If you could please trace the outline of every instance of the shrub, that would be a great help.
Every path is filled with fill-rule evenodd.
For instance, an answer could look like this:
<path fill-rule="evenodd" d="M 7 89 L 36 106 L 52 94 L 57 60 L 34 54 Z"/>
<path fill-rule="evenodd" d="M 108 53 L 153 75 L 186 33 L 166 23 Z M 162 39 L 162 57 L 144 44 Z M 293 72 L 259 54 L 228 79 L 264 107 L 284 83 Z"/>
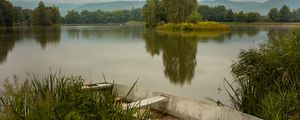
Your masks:
<path fill-rule="evenodd" d="M 232 99 L 234 104 L 237 109 L 243 112 L 263 118 L 269 120 L 273 120 L 300 119 L 300 72 L 300 30 L 296 30 L 287 36 L 283 38 L 278 38 L 269 40 L 268 42 L 262 45 L 257 49 L 251 49 L 247 51 L 242 51 L 239 56 L 239 60 L 232 65 L 232 72 L 234 76 L 235 80 L 238 85 L 238 88 L 234 90 L 236 95 L 232 95 Z"/>

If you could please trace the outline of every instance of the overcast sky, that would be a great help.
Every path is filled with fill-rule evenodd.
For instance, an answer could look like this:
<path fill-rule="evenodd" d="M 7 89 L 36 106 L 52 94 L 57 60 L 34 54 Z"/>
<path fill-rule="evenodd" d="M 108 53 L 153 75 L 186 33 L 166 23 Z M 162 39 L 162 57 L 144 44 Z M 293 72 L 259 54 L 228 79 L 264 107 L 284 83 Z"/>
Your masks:
<path fill-rule="evenodd" d="M 45 2 L 56 3 L 81 3 L 96 2 L 102 2 L 117 1 L 134 1 L 132 0 L 41 0 Z M 264 2 L 268 0 L 231 0 L 234 1 L 238 1 L 242 2 L 247 1 Z M 39 0 L 11 0 L 14 1 L 41 1 Z M 142 1 L 144 0 L 140 0 L 138 1 Z"/>

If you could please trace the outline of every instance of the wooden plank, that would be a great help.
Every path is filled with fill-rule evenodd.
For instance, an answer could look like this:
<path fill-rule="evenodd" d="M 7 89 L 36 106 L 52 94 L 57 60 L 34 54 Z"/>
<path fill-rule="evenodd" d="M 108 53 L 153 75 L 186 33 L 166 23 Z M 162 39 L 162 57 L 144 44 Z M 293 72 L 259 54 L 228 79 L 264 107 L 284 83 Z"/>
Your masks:
<path fill-rule="evenodd" d="M 142 108 L 155 104 L 164 103 L 162 102 L 167 102 L 168 100 L 168 98 L 163 96 L 158 96 L 150 98 L 149 98 L 134 102 L 127 104 L 123 104 L 123 109 L 125 109 L 130 108 L 128 109 L 137 108 Z"/>
<path fill-rule="evenodd" d="M 93 84 L 87 84 L 83 85 L 82 89 L 95 90 L 101 89 L 110 88 L 113 86 L 111 83 L 95 83 Z"/>

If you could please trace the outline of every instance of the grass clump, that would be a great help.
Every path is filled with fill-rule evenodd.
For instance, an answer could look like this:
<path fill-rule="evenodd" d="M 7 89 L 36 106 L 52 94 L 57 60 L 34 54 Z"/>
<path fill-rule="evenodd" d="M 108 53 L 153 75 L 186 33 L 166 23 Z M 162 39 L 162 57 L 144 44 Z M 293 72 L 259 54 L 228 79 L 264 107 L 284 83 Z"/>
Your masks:
<path fill-rule="evenodd" d="M 237 89 L 234 89 L 235 95 L 231 96 L 234 104 L 237 109 L 243 112 L 256 116 L 260 117 L 267 120 L 300 120 L 300 48 L 300 30 L 295 30 L 285 37 L 281 38 L 272 39 L 267 42 L 256 49 L 251 49 L 240 53 L 238 61 L 232 65 L 232 72 L 238 85 Z"/>
<path fill-rule="evenodd" d="M 17 82 L 6 82 L 2 91 L 0 99 L 1 99 L 0 104 L 1 105 L 0 118 L 2 120 L 17 120 L 21 119 L 26 120 L 36 120 L 40 119 L 47 120 L 83 120 L 114 119 L 119 120 L 138 119 L 140 119 L 133 115 L 144 117 L 141 115 L 135 115 L 138 111 L 135 109 L 131 109 L 123 110 L 121 102 L 116 101 L 116 94 L 111 89 L 101 90 L 94 92 L 87 90 L 83 90 L 82 88 L 84 80 L 79 76 L 63 76 L 59 74 L 49 74 L 48 76 L 42 79 L 38 79 L 34 74 L 29 79 L 24 82 L 20 84 Z"/>
<path fill-rule="evenodd" d="M 229 27 L 220 23 L 216 22 L 200 22 L 196 23 L 181 23 L 177 24 L 171 23 L 164 24 L 157 27 L 158 30 L 176 31 L 195 31 L 212 30 L 229 30 Z"/>

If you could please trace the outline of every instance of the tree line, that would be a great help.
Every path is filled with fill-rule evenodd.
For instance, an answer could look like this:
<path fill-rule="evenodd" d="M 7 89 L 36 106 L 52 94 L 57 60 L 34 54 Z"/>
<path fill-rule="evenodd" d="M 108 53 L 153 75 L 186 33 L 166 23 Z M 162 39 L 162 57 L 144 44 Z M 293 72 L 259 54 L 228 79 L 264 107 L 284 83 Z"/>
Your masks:
<path fill-rule="evenodd" d="M 277 8 L 273 8 L 269 11 L 268 16 L 271 21 L 278 22 L 300 22 L 300 8 L 292 10 L 292 12 L 288 6 L 284 5 L 279 11 Z"/>
<path fill-rule="evenodd" d="M 41 0 L 39 3 L 38 7 L 33 10 L 29 9 L 23 9 L 20 7 L 13 6 L 9 1 L 5 0 L 0 0 L 0 26 L 4 26 L 23 25 L 48 25 L 59 24 L 61 19 L 60 13 L 59 12 L 58 7 L 54 6 L 50 7 L 45 6 L 45 5 Z"/>
<path fill-rule="evenodd" d="M 197 9 L 198 13 L 202 16 L 202 20 L 207 21 L 227 22 L 256 22 L 260 19 L 261 15 L 259 13 L 255 12 L 246 12 L 246 13 L 242 11 L 240 12 L 233 12 L 233 10 L 231 9 L 226 9 L 225 6 L 219 5 L 221 6 L 210 7 L 206 5 L 199 5 Z"/>
<path fill-rule="evenodd" d="M 103 11 L 99 9 L 100 10 L 92 11 L 84 10 L 80 12 L 74 11 L 75 10 L 69 11 L 68 11 L 67 15 L 63 18 L 62 22 L 66 24 L 90 24 L 109 23 L 124 23 L 130 21 L 140 21 L 142 20 L 141 11 L 142 11 L 140 8 L 136 9 L 132 8 L 134 9 L 129 10 L 125 10 L 107 11 Z"/>

